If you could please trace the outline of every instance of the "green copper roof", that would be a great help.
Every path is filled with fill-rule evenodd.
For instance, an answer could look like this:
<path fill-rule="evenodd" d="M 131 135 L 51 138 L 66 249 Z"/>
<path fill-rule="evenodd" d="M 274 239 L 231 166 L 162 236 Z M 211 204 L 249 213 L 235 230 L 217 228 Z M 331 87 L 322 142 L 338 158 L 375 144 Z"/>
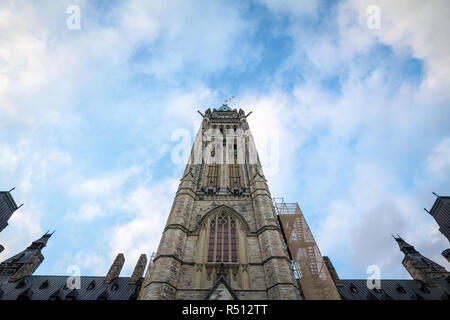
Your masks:
<path fill-rule="evenodd" d="M 225 104 L 224 104 L 218 109 L 217 110 L 217 111 L 222 112 L 232 112 L 233 110 Z"/>

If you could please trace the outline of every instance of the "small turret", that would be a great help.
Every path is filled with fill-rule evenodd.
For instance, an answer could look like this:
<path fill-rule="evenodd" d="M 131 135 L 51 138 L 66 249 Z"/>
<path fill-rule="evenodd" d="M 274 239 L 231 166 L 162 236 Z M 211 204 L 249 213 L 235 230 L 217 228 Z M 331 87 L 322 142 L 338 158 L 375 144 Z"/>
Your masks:
<path fill-rule="evenodd" d="M 399 236 L 395 237 L 393 236 L 399 246 L 400 250 L 405 254 L 404 260 L 403 258 L 402 263 L 411 276 L 415 280 L 419 280 L 430 286 L 436 286 L 435 280 L 447 278 L 450 274 L 446 269 L 433 261 L 420 254 L 413 246 L 409 244 L 405 241 Z"/>
<path fill-rule="evenodd" d="M 402 251 L 405 255 L 408 254 L 418 253 L 419 252 L 415 250 L 414 246 L 411 245 L 406 242 L 398 235 L 396 237 L 392 235 L 393 237 L 396 241 L 399 246 L 400 251 Z"/>
<path fill-rule="evenodd" d="M 46 232 L 42 237 L 35 241 L 28 247 L 23 251 L 6 260 L 0 264 L 0 275 L 10 275 L 9 281 L 12 282 L 16 281 L 26 276 L 34 274 L 33 273 L 40 265 L 44 259 L 44 257 L 41 251 L 46 245 L 48 240 L 52 235 L 53 233 Z"/>

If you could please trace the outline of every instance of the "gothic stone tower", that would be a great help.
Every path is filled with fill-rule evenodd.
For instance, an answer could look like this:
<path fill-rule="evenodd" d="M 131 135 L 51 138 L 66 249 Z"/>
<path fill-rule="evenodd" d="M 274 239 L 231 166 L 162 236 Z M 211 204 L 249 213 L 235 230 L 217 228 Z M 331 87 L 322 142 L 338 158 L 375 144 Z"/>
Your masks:
<path fill-rule="evenodd" d="M 277 218 L 269 191 L 248 125 L 244 111 L 230 108 L 223 104 L 220 108 L 206 111 L 178 189 L 155 257 L 146 276 L 140 299 L 300 299 L 299 289 L 295 280 L 282 231 Z"/>

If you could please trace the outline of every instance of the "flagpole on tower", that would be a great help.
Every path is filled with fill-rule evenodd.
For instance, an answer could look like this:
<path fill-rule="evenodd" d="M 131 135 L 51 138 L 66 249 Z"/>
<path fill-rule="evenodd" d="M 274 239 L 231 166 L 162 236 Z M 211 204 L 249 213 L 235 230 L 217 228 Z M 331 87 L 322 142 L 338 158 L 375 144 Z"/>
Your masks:
<path fill-rule="evenodd" d="M 232 96 L 232 97 L 224 101 L 226 103 L 230 101 L 236 97 L 234 96 Z"/>

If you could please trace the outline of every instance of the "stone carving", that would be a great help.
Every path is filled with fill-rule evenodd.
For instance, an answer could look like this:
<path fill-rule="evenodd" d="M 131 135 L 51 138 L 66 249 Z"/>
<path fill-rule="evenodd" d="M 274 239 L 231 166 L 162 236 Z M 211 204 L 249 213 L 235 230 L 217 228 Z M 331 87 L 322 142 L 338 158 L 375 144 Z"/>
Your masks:
<path fill-rule="evenodd" d="M 225 284 L 222 283 L 217 286 L 217 287 L 211 294 L 209 298 L 209 300 L 233 300 L 234 298 L 228 289 L 225 285 Z"/>
<path fill-rule="evenodd" d="M 231 269 L 233 277 L 233 281 L 237 281 L 237 277 L 239 268 L 239 266 L 232 266 Z"/>
<path fill-rule="evenodd" d="M 196 264 L 196 272 L 201 272 L 203 268 L 203 264 L 199 263 L 200 264 Z"/>
<path fill-rule="evenodd" d="M 181 181 L 183 181 L 187 179 L 193 180 L 194 178 L 194 174 L 193 169 L 191 166 L 186 173 L 182 178 Z"/>

